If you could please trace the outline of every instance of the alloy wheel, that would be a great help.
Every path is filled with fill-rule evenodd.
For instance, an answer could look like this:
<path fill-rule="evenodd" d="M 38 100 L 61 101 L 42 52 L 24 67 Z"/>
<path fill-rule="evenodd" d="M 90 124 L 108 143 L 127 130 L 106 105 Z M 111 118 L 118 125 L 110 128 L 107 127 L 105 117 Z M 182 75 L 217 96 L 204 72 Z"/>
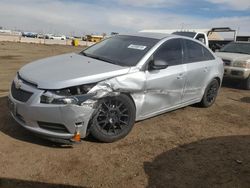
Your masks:
<path fill-rule="evenodd" d="M 96 121 L 100 130 L 105 134 L 112 135 L 116 135 L 120 133 L 129 126 L 129 112 L 127 106 L 121 101 L 117 99 L 107 98 L 100 105 L 97 116 Z"/>

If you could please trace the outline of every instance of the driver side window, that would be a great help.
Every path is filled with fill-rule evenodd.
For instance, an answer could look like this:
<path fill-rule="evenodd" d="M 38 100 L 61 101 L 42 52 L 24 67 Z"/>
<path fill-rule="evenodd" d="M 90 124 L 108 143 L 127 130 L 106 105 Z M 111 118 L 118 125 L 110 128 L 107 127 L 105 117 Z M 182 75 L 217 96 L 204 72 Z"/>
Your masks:
<path fill-rule="evenodd" d="M 171 39 L 167 41 L 161 46 L 159 48 L 154 55 L 154 59 L 155 61 L 159 60 L 160 61 L 164 61 L 168 63 L 168 66 L 172 66 L 182 64 L 182 47 L 181 40 L 179 39 Z"/>

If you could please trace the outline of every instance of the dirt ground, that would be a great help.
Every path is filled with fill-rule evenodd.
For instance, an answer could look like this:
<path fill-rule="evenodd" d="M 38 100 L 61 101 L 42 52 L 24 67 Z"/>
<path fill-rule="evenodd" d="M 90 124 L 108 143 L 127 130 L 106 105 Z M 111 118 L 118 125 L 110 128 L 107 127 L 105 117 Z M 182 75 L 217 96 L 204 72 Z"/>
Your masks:
<path fill-rule="evenodd" d="M 106 144 L 97 142 L 91 138 L 85 139 L 82 143 L 72 146 L 61 146 L 37 137 L 22 128 L 10 118 L 6 104 L 8 88 L 17 70 L 25 64 L 33 60 L 62 53 L 81 50 L 81 48 L 51 45 L 52 46 L 1 42 L 0 47 L 0 176 L 0 187 L 79 187 L 189 187 L 193 188 L 202 187 L 228 187 L 246 188 L 250 186 L 250 91 L 243 90 L 237 85 L 227 83 L 222 87 L 216 102 L 212 107 L 205 109 L 191 106 L 168 113 L 136 123 L 131 133 L 124 139 L 114 143 Z"/>

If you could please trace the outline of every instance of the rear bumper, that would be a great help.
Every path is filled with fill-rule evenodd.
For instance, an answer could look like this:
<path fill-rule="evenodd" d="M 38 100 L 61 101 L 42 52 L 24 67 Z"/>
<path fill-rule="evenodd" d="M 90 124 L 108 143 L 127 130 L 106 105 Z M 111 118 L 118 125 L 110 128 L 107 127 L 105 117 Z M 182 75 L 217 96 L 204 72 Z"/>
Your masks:
<path fill-rule="evenodd" d="M 235 67 L 225 66 L 224 69 L 224 77 L 227 78 L 241 79 L 245 79 L 249 77 L 250 73 L 250 69 Z"/>

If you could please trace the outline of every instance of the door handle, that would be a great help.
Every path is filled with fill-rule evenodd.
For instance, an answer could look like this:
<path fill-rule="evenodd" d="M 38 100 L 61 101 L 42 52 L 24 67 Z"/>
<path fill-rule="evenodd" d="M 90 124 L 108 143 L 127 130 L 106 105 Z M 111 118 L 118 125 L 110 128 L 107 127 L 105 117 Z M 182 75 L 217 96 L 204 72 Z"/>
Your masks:
<path fill-rule="evenodd" d="M 204 70 L 204 72 L 208 72 L 208 67 L 205 67 Z"/>
<path fill-rule="evenodd" d="M 183 74 L 182 73 L 178 75 L 177 78 L 178 79 L 182 79 L 183 78 Z"/>

